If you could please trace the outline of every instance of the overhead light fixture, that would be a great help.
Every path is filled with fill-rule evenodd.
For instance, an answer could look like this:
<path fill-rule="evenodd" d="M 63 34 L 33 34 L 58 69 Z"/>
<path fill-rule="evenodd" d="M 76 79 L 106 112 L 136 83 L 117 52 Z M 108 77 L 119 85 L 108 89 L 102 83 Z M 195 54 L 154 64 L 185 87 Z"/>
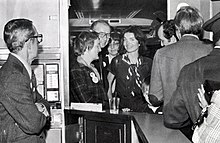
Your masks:
<path fill-rule="evenodd" d="M 100 4 L 100 0 L 92 0 L 93 6 L 94 9 L 98 9 Z"/>

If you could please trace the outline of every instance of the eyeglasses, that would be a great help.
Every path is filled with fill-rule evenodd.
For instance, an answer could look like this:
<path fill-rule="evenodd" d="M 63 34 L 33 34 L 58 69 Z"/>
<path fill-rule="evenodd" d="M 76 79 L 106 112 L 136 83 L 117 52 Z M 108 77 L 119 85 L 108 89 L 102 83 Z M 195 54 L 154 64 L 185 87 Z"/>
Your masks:
<path fill-rule="evenodd" d="M 26 42 L 30 39 L 33 38 L 37 38 L 37 40 L 38 44 L 42 42 L 43 40 L 43 35 L 41 34 L 37 34 L 39 35 L 34 35 L 29 37 L 25 42 Z"/>
<path fill-rule="evenodd" d="M 98 32 L 99 38 L 102 38 L 107 37 L 105 38 L 110 38 L 110 33 L 100 32 L 99 34 Z"/>
<path fill-rule="evenodd" d="M 111 44 L 109 45 L 119 45 L 120 44 L 119 41 L 114 41 L 109 43 Z"/>

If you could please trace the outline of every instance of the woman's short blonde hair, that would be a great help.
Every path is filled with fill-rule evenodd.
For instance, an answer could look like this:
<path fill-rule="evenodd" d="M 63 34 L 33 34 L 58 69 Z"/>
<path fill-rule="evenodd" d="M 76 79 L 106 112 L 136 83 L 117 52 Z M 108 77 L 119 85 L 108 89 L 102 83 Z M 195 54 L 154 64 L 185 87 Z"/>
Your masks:
<path fill-rule="evenodd" d="M 88 50 L 92 49 L 94 45 L 94 41 L 99 38 L 98 37 L 97 33 L 93 32 L 86 31 L 79 34 L 79 35 L 74 41 L 73 48 L 75 49 L 73 49 L 76 56 L 80 56 L 80 55 L 84 54 L 84 53 L 88 48 Z"/>

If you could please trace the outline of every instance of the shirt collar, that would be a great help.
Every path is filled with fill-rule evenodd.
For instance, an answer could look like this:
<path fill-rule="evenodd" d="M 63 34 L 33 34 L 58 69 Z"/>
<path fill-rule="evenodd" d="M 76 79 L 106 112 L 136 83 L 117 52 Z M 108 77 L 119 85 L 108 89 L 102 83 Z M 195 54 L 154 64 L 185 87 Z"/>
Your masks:
<path fill-rule="evenodd" d="M 220 46 L 216 46 L 213 48 L 220 48 Z"/>
<path fill-rule="evenodd" d="M 192 36 L 198 39 L 200 38 L 196 35 L 192 34 L 184 34 L 183 37 L 186 36 Z"/>
<path fill-rule="evenodd" d="M 10 54 L 14 56 L 24 65 L 24 66 L 28 73 L 30 77 L 31 80 L 31 75 L 32 71 L 31 67 L 23 58 L 16 54 L 12 53 Z"/>

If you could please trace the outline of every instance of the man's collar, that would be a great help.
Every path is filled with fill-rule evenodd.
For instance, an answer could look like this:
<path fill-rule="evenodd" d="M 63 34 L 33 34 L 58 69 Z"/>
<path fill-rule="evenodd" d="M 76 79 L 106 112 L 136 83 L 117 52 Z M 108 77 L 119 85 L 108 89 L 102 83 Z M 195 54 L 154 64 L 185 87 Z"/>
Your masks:
<path fill-rule="evenodd" d="M 192 36 L 198 39 L 200 38 L 196 35 L 192 34 L 184 34 L 183 37 L 186 36 Z"/>
<path fill-rule="evenodd" d="M 9 53 L 18 59 L 24 66 L 26 70 L 27 70 L 31 80 L 31 73 L 32 69 L 31 71 L 31 66 L 29 65 L 27 61 L 26 61 L 21 57 L 18 55 L 14 53 Z"/>
<path fill-rule="evenodd" d="M 214 48 L 218 48 L 219 50 L 220 46 L 214 46 Z"/>

